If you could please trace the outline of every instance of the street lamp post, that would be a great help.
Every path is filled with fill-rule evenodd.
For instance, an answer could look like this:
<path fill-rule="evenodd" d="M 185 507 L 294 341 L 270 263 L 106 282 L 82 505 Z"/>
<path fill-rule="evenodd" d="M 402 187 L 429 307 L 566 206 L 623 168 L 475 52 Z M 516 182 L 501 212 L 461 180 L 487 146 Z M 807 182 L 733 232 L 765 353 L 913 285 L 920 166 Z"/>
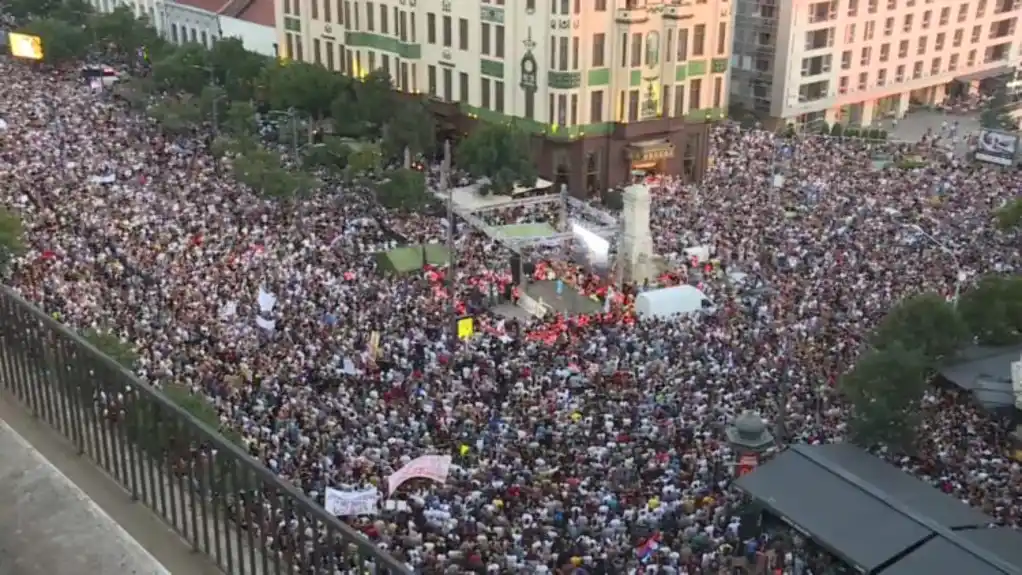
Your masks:
<path fill-rule="evenodd" d="M 922 227 L 917 224 L 903 224 L 904 227 L 910 229 L 924 238 L 951 258 L 955 268 L 955 280 L 952 306 L 957 307 L 962 286 L 967 276 L 956 255 L 949 245 L 939 240 L 931 234 L 925 231 Z"/>

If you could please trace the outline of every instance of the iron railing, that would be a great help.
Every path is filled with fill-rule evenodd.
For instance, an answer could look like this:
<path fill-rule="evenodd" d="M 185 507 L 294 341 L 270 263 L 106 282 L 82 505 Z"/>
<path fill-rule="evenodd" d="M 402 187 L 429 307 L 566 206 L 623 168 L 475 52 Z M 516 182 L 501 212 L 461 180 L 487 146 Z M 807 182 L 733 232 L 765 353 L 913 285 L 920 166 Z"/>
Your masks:
<path fill-rule="evenodd" d="M 146 505 L 170 525 L 197 552 L 204 553 L 229 575 L 332 574 L 409 575 L 411 571 L 280 478 L 232 443 L 167 398 L 163 393 L 145 384 L 72 331 L 7 288 L 0 285 L 0 387 L 71 442 L 82 456 L 88 457 L 119 483 L 133 500 Z"/>

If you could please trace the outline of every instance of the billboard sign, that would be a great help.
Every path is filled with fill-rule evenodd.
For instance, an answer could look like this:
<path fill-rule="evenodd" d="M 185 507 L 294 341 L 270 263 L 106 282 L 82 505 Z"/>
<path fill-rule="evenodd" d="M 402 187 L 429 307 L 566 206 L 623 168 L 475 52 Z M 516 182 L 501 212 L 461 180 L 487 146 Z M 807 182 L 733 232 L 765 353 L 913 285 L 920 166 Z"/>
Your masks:
<path fill-rule="evenodd" d="M 1009 166 L 1014 164 L 1018 148 L 1019 135 L 1002 131 L 985 129 L 980 132 L 975 151 L 975 159 L 1003 166 Z"/>
<path fill-rule="evenodd" d="M 42 60 L 44 55 L 41 39 L 37 36 L 15 33 L 8 33 L 8 42 L 11 54 L 16 57 L 31 60 Z"/>

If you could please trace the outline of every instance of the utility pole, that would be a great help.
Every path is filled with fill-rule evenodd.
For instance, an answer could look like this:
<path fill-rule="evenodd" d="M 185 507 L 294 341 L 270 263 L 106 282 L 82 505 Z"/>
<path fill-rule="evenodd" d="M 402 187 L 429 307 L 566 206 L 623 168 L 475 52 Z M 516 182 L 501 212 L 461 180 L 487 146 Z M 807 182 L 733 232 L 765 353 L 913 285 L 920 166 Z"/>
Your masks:
<path fill-rule="evenodd" d="M 301 162 L 299 155 L 298 127 L 297 118 L 297 110 L 293 107 L 288 108 L 288 114 L 291 125 L 291 134 L 293 155 L 296 163 L 300 166 Z"/>
<path fill-rule="evenodd" d="M 212 125 L 214 138 L 218 137 L 219 133 L 218 104 L 219 98 L 219 94 L 216 90 L 218 86 L 214 69 L 211 65 L 208 69 L 210 76 L 210 84 L 213 91 L 212 112 Z"/>

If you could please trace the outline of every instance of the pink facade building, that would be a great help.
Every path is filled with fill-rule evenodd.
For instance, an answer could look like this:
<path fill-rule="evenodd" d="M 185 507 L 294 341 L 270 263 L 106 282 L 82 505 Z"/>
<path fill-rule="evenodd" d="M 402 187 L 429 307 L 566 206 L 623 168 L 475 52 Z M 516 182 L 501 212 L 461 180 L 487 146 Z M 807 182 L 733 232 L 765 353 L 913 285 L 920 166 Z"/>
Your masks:
<path fill-rule="evenodd" d="M 932 105 L 977 89 L 981 80 L 1012 71 L 1019 57 L 1017 22 L 1022 6 L 1022 0 L 835 0 L 829 1 L 737 0 L 730 100 L 772 120 L 771 125 L 786 123 L 804 124 L 823 121 L 866 126 L 883 117 L 901 117 L 912 103 Z"/>

